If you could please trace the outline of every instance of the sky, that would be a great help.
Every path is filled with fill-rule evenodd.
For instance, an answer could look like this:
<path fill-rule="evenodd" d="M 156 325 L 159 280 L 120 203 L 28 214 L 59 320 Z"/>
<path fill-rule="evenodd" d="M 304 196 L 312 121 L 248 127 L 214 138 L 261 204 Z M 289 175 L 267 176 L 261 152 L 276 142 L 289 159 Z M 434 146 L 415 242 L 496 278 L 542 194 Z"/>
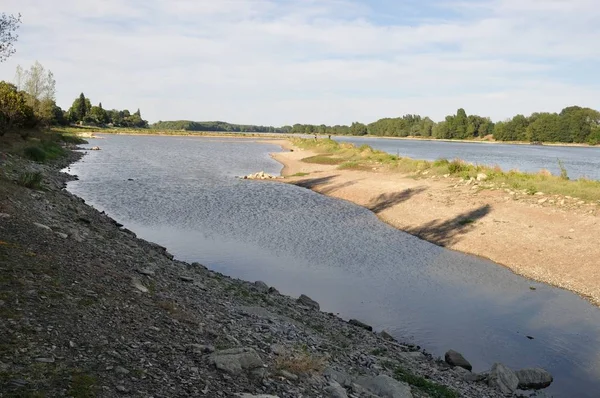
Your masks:
<path fill-rule="evenodd" d="M 0 65 L 0 80 L 13 80 L 17 64 L 27 68 L 37 60 L 54 73 L 57 83 L 57 104 L 66 109 L 82 91 L 95 104 L 102 102 L 104 108 L 141 110 L 143 117 L 151 122 L 162 120 L 219 120 L 238 123 L 282 126 L 295 123 L 331 124 L 368 123 L 383 117 L 397 117 L 408 113 L 428 116 L 437 121 L 463 107 L 468 113 L 491 117 L 495 121 L 533 112 L 559 112 L 564 106 L 577 105 L 600 109 L 600 45 L 600 8 L 595 0 L 166 0 L 2 0 L 1 12 L 23 15 L 15 55 Z"/>

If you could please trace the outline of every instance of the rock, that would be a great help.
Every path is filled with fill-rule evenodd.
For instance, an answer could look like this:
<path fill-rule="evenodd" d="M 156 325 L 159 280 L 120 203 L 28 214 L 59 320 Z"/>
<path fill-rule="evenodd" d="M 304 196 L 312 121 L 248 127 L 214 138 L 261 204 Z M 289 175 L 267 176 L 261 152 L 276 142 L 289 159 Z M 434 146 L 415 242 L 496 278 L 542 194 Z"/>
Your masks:
<path fill-rule="evenodd" d="M 132 283 L 135 288 L 139 291 L 143 293 L 148 293 L 149 291 L 149 289 L 144 286 L 137 278 L 132 278 Z"/>
<path fill-rule="evenodd" d="M 320 310 L 320 306 L 318 303 L 307 296 L 303 294 L 297 299 L 298 303 L 307 307 L 312 308 L 318 311 Z"/>
<path fill-rule="evenodd" d="M 236 394 L 236 397 L 243 398 L 279 398 L 278 396 L 262 394 L 260 395 L 255 395 L 244 393 L 243 393 Z"/>
<path fill-rule="evenodd" d="M 371 331 L 373 330 L 372 326 L 366 324 L 362 322 L 355 319 L 350 319 L 348 322 L 349 324 Z"/>
<path fill-rule="evenodd" d="M 54 233 L 59 237 L 63 239 L 67 239 L 68 237 L 69 236 L 65 233 L 57 232 Z"/>
<path fill-rule="evenodd" d="M 472 371 L 472 366 L 460 353 L 453 350 L 449 350 L 445 355 L 445 362 L 452 366 L 457 366 L 465 369 L 469 371 Z"/>
<path fill-rule="evenodd" d="M 476 178 L 478 182 L 479 181 L 483 181 L 487 180 L 488 176 L 484 173 L 478 173 Z"/>
<path fill-rule="evenodd" d="M 396 339 L 387 332 L 384 330 L 382 330 L 379 334 L 384 340 L 391 341 L 396 341 Z"/>
<path fill-rule="evenodd" d="M 481 378 L 479 375 L 475 374 L 468 370 L 464 368 L 457 366 L 453 368 L 453 370 L 462 380 L 469 382 L 475 382 L 480 380 Z"/>
<path fill-rule="evenodd" d="M 96 146 L 92 147 L 91 146 L 90 150 L 95 151 L 96 151 L 100 150 L 100 147 Z"/>
<path fill-rule="evenodd" d="M 117 385 L 116 388 L 117 391 L 123 394 L 127 394 L 129 393 L 129 389 L 122 385 Z"/>
<path fill-rule="evenodd" d="M 137 272 L 143 275 L 148 276 L 154 276 L 155 274 L 156 273 L 152 270 L 148 268 L 144 268 L 142 269 L 138 269 Z"/>
<path fill-rule="evenodd" d="M 405 383 L 396 380 L 386 375 L 380 375 L 375 377 L 361 377 L 357 379 L 357 384 L 363 387 L 382 398 L 412 398 L 411 388 Z"/>
<path fill-rule="evenodd" d="M 254 281 L 254 286 L 259 292 L 264 293 L 268 292 L 269 291 L 269 287 L 265 282 L 261 281 L 256 281 L 255 283 Z"/>
<path fill-rule="evenodd" d="M 325 388 L 325 392 L 328 394 L 329 398 L 348 398 L 347 392 L 346 391 L 340 384 L 335 381 L 331 381 L 333 382 L 330 382 L 329 386 Z"/>
<path fill-rule="evenodd" d="M 268 290 L 268 293 L 274 295 L 278 295 L 280 294 L 278 290 L 276 288 L 272 287 L 271 286 Z"/>
<path fill-rule="evenodd" d="M 492 367 L 488 377 L 488 385 L 497 389 L 504 394 L 510 394 L 514 393 L 517 388 L 519 384 L 519 380 L 513 371 L 507 367 L 500 363 L 495 363 Z"/>
<path fill-rule="evenodd" d="M 37 227 L 45 230 L 51 231 L 51 228 L 50 227 L 43 224 L 38 223 L 34 222 L 33 224 Z"/>
<path fill-rule="evenodd" d="M 211 363 L 215 365 L 217 369 L 224 371 L 231 374 L 238 374 L 245 370 L 250 370 L 262 367 L 263 363 L 260 357 L 253 348 L 235 348 L 231 349 L 219 351 L 211 355 L 209 359 Z"/>
<path fill-rule="evenodd" d="M 194 280 L 194 278 L 193 277 L 185 276 L 180 276 L 180 280 L 186 282 L 193 282 Z"/>
<path fill-rule="evenodd" d="M 540 368 L 529 368 L 516 371 L 515 374 L 518 379 L 518 389 L 540 389 L 548 387 L 553 381 L 553 378 L 551 374 L 545 370 Z"/>
<path fill-rule="evenodd" d="M 353 383 L 352 377 L 347 374 L 343 372 L 338 371 L 328 366 L 323 372 L 323 376 L 331 382 L 333 381 L 345 387 L 351 387 Z"/>
<path fill-rule="evenodd" d="M 192 344 L 191 344 L 187 346 L 188 350 L 195 354 L 206 354 L 213 353 L 215 350 L 214 346 L 210 345 Z"/>
<path fill-rule="evenodd" d="M 280 344 L 272 344 L 270 347 L 271 352 L 276 355 L 281 356 L 282 356 L 286 355 L 289 351 L 284 345 Z"/>
<path fill-rule="evenodd" d="M 542 204 L 548 201 L 548 198 L 543 198 L 538 200 L 538 204 Z"/>
<path fill-rule="evenodd" d="M 116 374 L 126 375 L 130 373 L 128 370 L 121 366 L 116 366 L 114 370 Z"/>
<path fill-rule="evenodd" d="M 298 380 L 298 376 L 285 370 L 280 370 L 279 373 L 280 375 L 289 380 L 295 381 Z"/>
<path fill-rule="evenodd" d="M 4 213 L 0 213 L 0 218 L 2 218 L 7 219 L 11 217 L 10 214 Z"/>
<path fill-rule="evenodd" d="M 55 359 L 53 358 L 49 358 L 41 357 L 39 358 L 35 358 L 36 362 L 45 363 L 54 363 L 55 361 Z"/>

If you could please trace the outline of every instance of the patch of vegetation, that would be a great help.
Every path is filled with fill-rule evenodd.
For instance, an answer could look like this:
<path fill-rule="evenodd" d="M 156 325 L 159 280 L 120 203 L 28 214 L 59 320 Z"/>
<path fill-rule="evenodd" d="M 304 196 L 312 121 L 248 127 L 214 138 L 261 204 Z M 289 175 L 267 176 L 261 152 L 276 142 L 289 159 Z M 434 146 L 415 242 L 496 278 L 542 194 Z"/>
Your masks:
<path fill-rule="evenodd" d="M 90 375 L 86 374 L 76 374 L 72 376 L 70 388 L 67 394 L 72 397 L 77 398 L 91 398 L 97 396 L 97 382 L 96 378 Z"/>
<path fill-rule="evenodd" d="M 331 165 L 338 165 L 344 162 L 344 159 L 333 157 L 329 154 L 325 155 L 318 155 L 302 159 L 303 162 L 308 163 L 314 164 Z"/>
<path fill-rule="evenodd" d="M 326 363 L 324 359 L 306 352 L 301 352 L 303 353 L 292 354 L 277 358 L 276 363 L 276 368 L 284 370 L 297 375 L 309 374 L 321 372 L 325 367 Z"/>
<path fill-rule="evenodd" d="M 41 189 L 41 184 L 43 177 L 42 173 L 38 172 L 24 172 L 18 175 L 17 182 L 18 185 L 33 189 Z"/>
<path fill-rule="evenodd" d="M 458 221 L 458 224 L 462 226 L 474 223 L 475 221 L 474 219 L 466 218 Z"/>
<path fill-rule="evenodd" d="M 560 171 L 560 178 L 564 180 L 569 180 L 568 174 L 563 162 L 561 161 L 563 160 L 558 159 L 558 163 Z"/>
<path fill-rule="evenodd" d="M 338 168 L 339 169 L 351 169 L 349 170 L 356 169 L 363 169 L 366 167 L 359 165 L 361 164 L 357 161 L 348 161 L 341 163 Z"/>
<path fill-rule="evenodd" d="M 309 175 L 310 173 L 303 172 L 300 172 L 296 173 L 290 176 L 291 177 L 301 177 Z"/>
<path fill-rule="evenodd" d="M 402 368 L 398 367 L 395 371 L 394 376 L 397 380 L 404 382 L 433 398 L 459 398 L 460 395 L 455 391 L 445 386 L 436 383 L 419 376 L 416 376 Z"/>
<path fill-rule="evenodd" d="M 371 355 L 380 356 L 388 352 L 387 348 L 377 347 L 379 348 L 376 348 L 371 351 Z"/>
<path fill-rule="evenodd" d="M 43 162 L 46 160 L 47 156 L 45 151 L 39 147 L 37 146 L 32 146 L 25 148 L 24 151 L 23 150 L 25 157 L 31 160 L 38 162 Z"/>

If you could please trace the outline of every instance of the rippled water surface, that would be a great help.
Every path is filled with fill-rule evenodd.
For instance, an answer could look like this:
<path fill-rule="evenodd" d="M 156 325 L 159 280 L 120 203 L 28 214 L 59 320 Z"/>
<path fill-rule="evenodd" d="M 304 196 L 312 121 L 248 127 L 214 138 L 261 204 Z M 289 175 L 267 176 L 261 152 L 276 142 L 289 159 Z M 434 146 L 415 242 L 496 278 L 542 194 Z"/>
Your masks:
<path fill-rule="evenodd" d="M 323 310 L 338 313 L 345 318 L 357 318 L 379 329 L 386 329 L 401 340 L 419 344 L 435 355 L 441 355 L 450 348 L 462 352 L 478 372 L 489 369 L 494 361 L 502 362 L 514 368 L 538 366 L 548 369 L 556 378 L 548 393 L 563 397 L 597 397 L 600 390 L 600 310 L 571 293 L 526 280 L 489 261 L 437 247 L 382 223 L 370 211 L 347 202 L 323 196 L 302 188 L 274 182 L 241 180 L 234 177 L 262 170 L 276 175 L 282 167 L 267 154 L 281 150 L 275 145 L 240 140 L 179 137 L 108 136 L 104 139 L 90 140 L 90 146 L 98 144 L 103 150 L 91 152 L 70 169 L 81 179 L 69 184 L 69 190 L 122 223 L 143 238 L 162 244 L 179 259 L 200 262 L 221 273 L 248 280 L 262 280 L 289 295 L 307 294 L 319 302 Z"/>
<path fill-rule="evenodd" d="M 563 162 L 570 178 L 578 178 L 583 177 L 600 180 L 600 148 L 594 147 L 572 147 L 550 146 L 497 144 L 415 140 L 405 140 L 382 138 L 345 137 L 341 136 L 333 138 L 339 141 L 350 142 L 359 145 L 367 144 L 374 148 L 393 154 L 417 159 L 434 160 L 441 158 L 451 159 L 458 158 L 465 160 L 471 163 L 492 166 L 498 165 L 504 170 L 516 169 L 526 172 L 537 172 L 544 168 L 556 175 L 560 175 L 558 160 Z"/>

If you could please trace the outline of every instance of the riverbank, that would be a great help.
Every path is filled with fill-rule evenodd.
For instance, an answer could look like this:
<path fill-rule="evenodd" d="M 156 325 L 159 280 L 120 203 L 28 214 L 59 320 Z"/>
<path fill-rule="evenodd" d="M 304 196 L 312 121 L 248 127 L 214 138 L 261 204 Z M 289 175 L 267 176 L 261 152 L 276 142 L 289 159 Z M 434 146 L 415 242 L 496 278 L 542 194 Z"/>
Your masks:
<path fill-rule="evenodd" d="M 284 165 L 282 175 L 287 177 L 285 182 L 305 187 L 326 195 L 350 201 L 372 210 L 386 223 L 423 239 L 447 248 L 487 258 L 525 277 L 576 292 L 596 305 L 600 305 L 600 274 L 597 269 L 597 260 L 600 256 L 600 248 L 595 242 L 595 237 L 600 235 L 599 210 L 598 203 L 582 201 L 569 196 L 553 195 L 507 188 L 500 185 L 495 187 L 483 180 L 460 178 L 426 172 L 403 172 L 389 169 L 382 163 L 367 168 L 360 164 L 340 163 L 332 160 L 330 165 L 322 152 L 294 146 L 288 141 L 275 142 L 294 152 L 274 153 L 273 157 Z"/>
<path fill-rule="evenodd" d="M 451 367 L 410 345 L 399 343 L 385 333 L 375 333 L 358 321 L 347 322 L 333 315 L 319 311 L 318 304 L 306 297 L 296 299 L 279 294 L 276 289 L 259 282 L 254 283 L 233 279 L 210 270 L 198 263 L 189 264 L 176 260 L 162 247 L 142 240 L 103 213 L 97 211 L 63 189 L 71 177 L 58 171 L 81 156 L 68 150 L 64 156 L 45 163 L 32 162 L 10 153 L 1 153 L 0 162 L 0 396 L 168 396 L 247 397 L 268 395 L 275 397 L 413 397 L 497 397 L 502 395 L 495 389 L 500 368 L 491 376 L 473 374 L 459 367 Z M 42 176 L 31 188 L 21 176 L 25 174 Z"/>

